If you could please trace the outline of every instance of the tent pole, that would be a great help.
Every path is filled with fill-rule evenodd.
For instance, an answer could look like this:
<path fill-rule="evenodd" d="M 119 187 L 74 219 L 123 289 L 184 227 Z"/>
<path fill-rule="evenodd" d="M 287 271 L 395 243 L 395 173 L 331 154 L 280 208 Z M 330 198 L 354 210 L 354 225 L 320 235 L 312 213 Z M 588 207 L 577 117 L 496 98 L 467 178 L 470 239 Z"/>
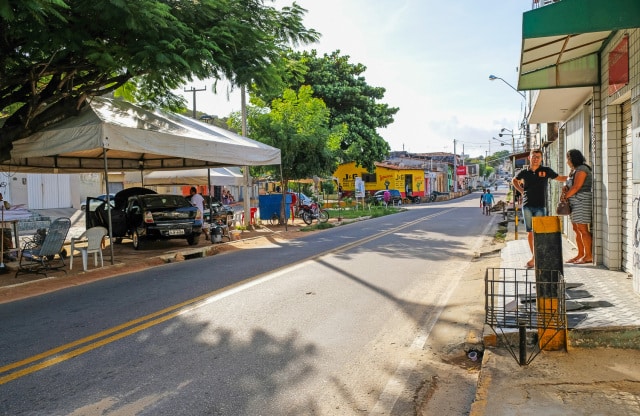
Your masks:
<path fill-rule="evenodd" d="M 288 220 L 286 217 L 286 194 L 287 190 L 283 189 L 289 184 L 285 184 L 283 180 L 283 175 L 282 164 L 279 165 L 280 171 L 280 176 L 283 190 L 282 191 L 284 204 L 284 211 L 283 216 L 284 214 L 284 219 L 285 231 L 288 231 Z"/>
<path fill-rule="evenodd" d="M 244 191 L 243 208 L 245 214 L 244 217 L 244 226 L 248 228 L 251 222 L 250 214 L 251 210 L 250 198 L 249 187 L 249 166 L 243 166 Z"/>
<path fill-rule="evenodd" d="M 207 197 L 209 202 L 209 209 L 210 213 L 209 222 L 209 233 L 208 233 L 210 241 L 213 243 L 212 230 L 213 230 L 212 226 L 213 222 L 213 212 L 212 203 L 213 205 L 211 182 L 211 169 L 207 167 L 208 184 L 207 193 L 208 193 Z M 203 227 L 204 225 L 204 212 L 203 214 Z"/>
<path fill-rule="evenodd" d="M 244 166 L 243 179 L 245 192 L 244 193 L 243 203 L 244 219 L 244 224 L 241 224 L 248 229 L 251 220 L 250 217 L 251 205 L 250 207 L 249 184 L 249 166 Z M 247 137 L 248 132 L 247 123 L 246 91 L 245 86 L 241 85 L 240 87 L 241 91 L 241 133 L 243 137 Z"/>
<path fill-rule="evenodd" d="M 114 242 L 112 228 L 112 211 L 110 206 L 111 202 L 109 199 L 109 189 L 108 170 L 108 166 L 106 148 L 103 147 L 104 171 L 105 189 L 107 197 L 108 217 L 108 227 L 110 248 L 111 258 L 111 264 L 114 265 Z M 115 200 L 114 203 L 115 206 Z M 70 254 L 73 255 L 73 253 Z"/>

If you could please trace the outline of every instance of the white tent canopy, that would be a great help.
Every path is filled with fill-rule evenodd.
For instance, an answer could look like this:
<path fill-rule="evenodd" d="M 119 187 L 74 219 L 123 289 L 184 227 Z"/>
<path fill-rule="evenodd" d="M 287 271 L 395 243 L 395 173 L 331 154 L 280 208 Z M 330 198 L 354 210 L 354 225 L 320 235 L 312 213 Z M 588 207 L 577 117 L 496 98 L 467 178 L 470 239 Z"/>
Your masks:
<path fill-rule="evenodd" d="M 75 117 L 71 117 L 23 139 L 14 142 L 10 160 L 0 163 L 0 168 L 6 172 L 45 173 L 76 173 L 104 171 L 106 179 L 108 171 L 147 171 L 246 166 L 279 165 L 281 161 L 280 150 L 214 126 L 183 116 L 158 110 L 151 111 L 120 100 L 95 96 Z M 111 256 L 113 264 L 113 246 L 111 246 Z M 113 235 L 110 223 L 109 236 Z M 109 210 L 109 222 L 111 222 L 111 210 Z"/>
<path fill-rule="evenodd" d="M 6 161 L 0 165 L 5 171 L 71 173 L 93 172 L 105 170 L 130 171 L 147 171 L 189 169 L 214 167 L 272 165 L 280 164 L 280 150 L 214 126 L 183 116 L 158 110 L 151 111 L 120 100 L 96 97 L 77 116 L 66 119 L 57 124 L 14 143 L 10 161 Z"/>
<path fill-rule="evenodd" d="M 209 179 L 207 169 L 195 169 L 191 170 L 157 171 L 149 173 L 143 176 L 143 182 L 144 186 L 153 185 L 209 185 Z M 228 168 L 215 168 L 209 169 L 210 173 L 210 181 L 211 185 L 226 186 L 240 186 L 244 185 L 244 179 L 239 167 L 230 167 Z"/>

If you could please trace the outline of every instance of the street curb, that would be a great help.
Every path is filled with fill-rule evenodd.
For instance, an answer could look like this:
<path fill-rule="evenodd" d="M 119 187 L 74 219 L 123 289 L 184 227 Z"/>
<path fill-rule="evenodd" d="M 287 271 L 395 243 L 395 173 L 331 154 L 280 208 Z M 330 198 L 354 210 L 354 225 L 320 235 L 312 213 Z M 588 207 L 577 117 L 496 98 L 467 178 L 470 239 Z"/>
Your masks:
<path fill-rule="evenodd" d="M 483 353 L 476 389 L 476 393 L 470 409 L 469 416 L 481 416 L 485 415 L 486 403 L 488 392 L 492 382 L 492 373 L 486 369 L 494 360 L 492 351 L 485 347 Z"/>

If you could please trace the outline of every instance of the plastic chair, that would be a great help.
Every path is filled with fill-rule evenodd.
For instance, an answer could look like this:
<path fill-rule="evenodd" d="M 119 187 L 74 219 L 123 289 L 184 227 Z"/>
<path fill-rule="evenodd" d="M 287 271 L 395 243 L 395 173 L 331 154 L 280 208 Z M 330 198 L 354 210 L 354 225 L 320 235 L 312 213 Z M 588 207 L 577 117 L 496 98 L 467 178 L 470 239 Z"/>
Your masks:
<path fill-rule="evenodd" d="M 25 239 L 23 247 L 20 252 L 18 269 L 15 275 L 16 278 L 20 273 L 35 273 L 47 275 L 49 271 L 62 270 L 66 273 L 63 268 L 65 265 L 64 259 L 67 253 L 62 249 L 71 224 L 70 218 L 58 218 L 52 222 L 49 228 L 37 234 L 31 239 Z"/>
<path fill-rule="evenodd" d="M 98 227 L 93 227 L 87 230 L 78 237 L 71 238 L 70 257 L 70 271 L 73 267 L 73 259 L 75 250 L 79 250 L 81 252 L 83 264 L 83 270 L 87 271 L 88 254 L 94 254 L 94 267 L 97 267 L 98 254 L 100 257 L 100 267 L 104 267 L 102 251 L 102 243 L 105 236 L 108 235 L 108 230 L 104 227 Z M 80 247 L 75 246 L 78 244 L 87 244 Z"/>
<path fill-rule="evenodd" d="M 258 208 L 250 208 L 250 224 L 255 225 L 256 221 L 255 219 Z M 241 225 L 244 225 L 245 218 L 244 217 L 244 211 L 242 211 L 241 214 L 241 221 L 240 219 Z"/>

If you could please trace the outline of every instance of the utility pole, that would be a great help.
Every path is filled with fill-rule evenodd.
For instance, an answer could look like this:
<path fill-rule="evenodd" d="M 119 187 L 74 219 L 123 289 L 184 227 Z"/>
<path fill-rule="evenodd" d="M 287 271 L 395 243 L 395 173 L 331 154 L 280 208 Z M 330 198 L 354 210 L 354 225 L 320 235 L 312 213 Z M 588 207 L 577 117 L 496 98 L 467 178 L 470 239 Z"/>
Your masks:
<path fill-rule="evenodd" d="M 454 164 L 454 192 L 456 192 L 458 191 L 457 184 L 457 166 L 456 147 L 456 141 L 454 138 L 454 150 L 453 154 Z"/>
<path fill-rule="evenodd" d="M 196 93 L 201 91 L 205 91 L 206 90 L 206 86 L 202 89 L 197 89 L 193 87 L 190 88 L 192 89 L 185 89 L 184 92 L 192 92 L 193 94 L 193 111 L 192 116 L 195 120 L 197 118 L 196 113 Z"/>
<path fill-rule="evenodd" d="M 243 198 L 243 210 L 245 213 L 243 226 L 248 227 L 251 223 L 250 213 L 251 211 L 250 182 L 251 178 L 250 177 L 249 166 L 244 166 L 243 169 L 244 193 Z M 240 89 L 241 95 L 241 132 L 243 137 L 247 137 L 248 131 L 248 127 L 246 99 L 246 89 L 244 85 L 241 85 Z M 287 222 L 286 215 L 285 216 L 285 231 Z M 286 191 L 282 190 L 284 196 Z M 282 184 L 283 188 L 286 184 Z"/>
<path fill-rule="evenodd" d="M 487 178 L 488 157 L 488 155 L 489 151 L 485 151 L 485 168 L 483 178 L 483 187 L 485 187 L 486 186 Z"/>

